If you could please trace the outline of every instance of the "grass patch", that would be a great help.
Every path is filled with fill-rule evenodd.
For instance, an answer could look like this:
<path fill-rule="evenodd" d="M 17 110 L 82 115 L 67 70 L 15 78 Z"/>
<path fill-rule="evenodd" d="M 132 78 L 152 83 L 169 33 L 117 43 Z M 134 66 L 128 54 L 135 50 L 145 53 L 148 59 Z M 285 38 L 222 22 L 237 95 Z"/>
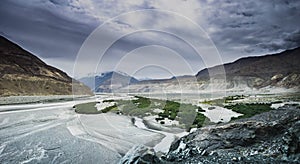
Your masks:
<path fill-rule="evenodd" d="M 244 114 L 243 115 L 236 118 L 232 118 L 232 120 L 236 119 L 247 118 L 251 117 L 255 115 L 273 110 L 273 108 L 271 108 L 271 104 L 269 103 L 246 103 L 248 104 L 242 103 L 237 103 L 239 104 L 230 105 L 226 105 L 225 108 L 230 109 L 238 113 Z"/>
<path fill-rule="evenodd" d="M 179 118 L 179 122 L 185 125 L 185 128 L 188 130 L 195 127 L 199 128 L 203 126 L 204 125 L 204 121 L 207 119 L 205 115 L 199 112 L 204 111 L 201 108 L 190 104 L 181 104 L 181 109 L 179 113 L 178 114 Z M 198 112 L 195 112 L 195 108 L 196 110 L 198 107 Z"/>
<path fill-rule="evenodd" d="M 75 112 L 81 114 L 95 114 L 106 113 L 113 110 L 117 109 L 117 105 L 114 105 L 110 106 L 98 111 L 96 107 L 94 106 L 96 106 L 96 102 L 88 102 L 90 103 L 86 103 L 75 105 Z"/>
<path fill-rule="evenodd" d="M 199 103 L 205 104 L 217 106 L 225 106 L 223 105 L 225 102 L 225 98 L 220 99 L 208 100 L 205 100 Z"/>
<path fill-rule="evenodd" d="M 122 113 L 126 115 L 139 116 L 141 117 L 146 116 L 146 113 L 150 113 L 152 112 L 152 108 L 150 106 L 151 101 L 146 98 L 138 97 L 137 98 L 136 96 L 137 100 L 116 100 L 116 102 L 120 109 L 121 109 Z"/>
<path fill-rule="evenodd" d="M 172 120 L 176 120 L 174 119 L 176 118 L 178 111 L 179 113 L 180 103 L 172 101 L 167 100 L 165 103 L 166 104 L 162 107 L 159 108 L 161 108 L 165 111 L 160 113 L 159 112 L 159 116 L 163 118 L 167 118 Z"/>
<path fill-rule="evenodd" d="M 142 97 L 138 96 L 134 96 L 138 99 L 134 100 L 132 100 L 133 103 L 137 105 L 138 108 L 146 108 L 150 106 L 151 102 L 149 98 Z"/>
<path fill-rule="evenodd" d="M 103 112 L 99 111 L 98 111 L 96 107 L 95 108 L 96 102 L 88 102 L 90 103 L 86 103 L 75 105 L 75 112 L 81 114 L 98 114 Z"/>
<path fill-rule="evenodd" d="M 223 107 L 225 105 L 223 104 L 229 103 L 235 100 L 238 100 L 243 99 L 247 96 L 241 95 L 236 95 L 232 96 L 229 96 L 222 98 L 210 100 L 205 100 L 199 103 L 205 104 L 217 106 L 219 106 Z"/>
<path fill-rule="evenodd" d="M 105 108 L 101 110 L 102 113 L 106 113 L 110 111 L 117 111 L 118 109 L 117 105 L 116 104 Z"/>
<path fill-rule="evenodd" d="M 236 100 L 244 99 L 246 97 L 243 95 L 236 95 L 232 96 L 228 96 L 223 99 L 225 99 L 225 103 L 226 103 Z"/>
<path fill-rule="evenodd" d="M 190 104 L 186 104 L 168 100 L 162 100 L 150 98 L 143 97 L 139 96 L 134 96 L 138 99 L 134 100 L 117 100 L 115 101 L 121 109 L 122 112 L 127 115 L 139 116 L 144 117 L 142 116 L 146 116 L 147 113 L 155 114 L 157 113 L 152 113 L 154 109 L 158 108 L 163 110 L 163 112 L 158 113 L 158 118 L 155 120 L 159 122 L 164 119 L 167 118 L 171 120 L 178 120 L 180 124 L 184 124 L 188 130 L 193 124 L 196 127 L 201 127 L 203 124 L 206 117 L 203 114 L 199 113 L 205 111 L 200 107 Z M 198 109 L 198 112 L 196 112 L 196 109 Z"/>
<path fill-rule="evenodd" d="M 159 123 L 164 124 L 163 119 L 167 118 L 171 120 L 178 120 L 180 124 L 184 124 L 186 129 L 190 129 L 192 127 L 202 127 L 204 122 L 206 118 L 203 114 L 199 113 L 203 111 L 200 107 L 190 104 L 179 103 L 174 101 L 153 99 L 137 96 L 136 95 L 137 100 L 105 100 L 102 102 L 115 102 L 116 104 L 105 108 L 105 109 L 98 111 L 95 106 L 97 102 L 91 102 L 87 103 L 79 104 L 75 106 L 75 112 L 82 114 L 97 114 L 111 112 L 120 112 L 126 115 L 139 116 L 143 117 L 148 113 L 157 114 L 152 111 L 157 108 L 164 110 L 159 114 L 159 118 L 156 119 Z M 198 109 L 198 112 L 195 110 Z"/>

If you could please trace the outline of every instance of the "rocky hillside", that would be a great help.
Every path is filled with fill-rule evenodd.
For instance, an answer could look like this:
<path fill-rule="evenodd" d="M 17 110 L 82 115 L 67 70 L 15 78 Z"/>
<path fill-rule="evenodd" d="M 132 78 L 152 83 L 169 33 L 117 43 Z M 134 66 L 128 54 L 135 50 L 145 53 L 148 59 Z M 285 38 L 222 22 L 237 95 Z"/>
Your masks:
<path fill-rule="evenodd" d="M 234 62 L 209 68 L 204 69 L 200 71 L 194 76 L 188 76 L 174 77 L 170 79 L 150 80 L 141 81 L 119 89 L 120 92 L 160 92 L 164 91 L 173 92 L 191 92 L 199 90 L 200 91 L 210 91 L 210 89 L 218 90 L 239 91 L 241 92 L 251 90 L 255 90 L 259 89 L 268 92 L 274 90 L 275 87 L 280 89 L 284 88 L 299 91 L 300 75 L 300 47 L 292 50 L 287 50 L 281 53 L 262 56 L 242 58 Z"/>
<path fill-rule="evenodd" d="M 217 125 L 213 125 L 204 127 L 179 139 L 171 145 L 168 153 L 159 158 L 156 156 L 154 151 L 146 147 L 135 147 L 124 156 L 120 163 L 199 163 L 245 163 L 299 163 L 300 157 L 300 109 L 299 105 L 287 105 L 275 110 L 257 115 L 251 118 L 238 120 L 228 123 Z"/>
<path fill-rule="evenodd" d="M 196 74 L 197 80 L 204 83 L 210 78 L 218 78 L 218 74 L 213 75 L 209 76 L 209 72 L 217 72 L 221 69 L 225 69 L 227 85 L 228 89 L 236 87 L 239 85 L 244 84 L 245 87 L 254 88 L 262 88 L 268 86 L 273 86 L 278 87 L 289 88 L 298 87 L 300 82 L 300 48 L 295 48 L 297 49 L 287 50 L 277 54 L 268 55 L 264 56 L 242 58 L 234 62 L 202 70 Z"/>
<path fill-rule="evenodd" d="M 65 73 L 58 69 L 48 65 L 41 60 L 37 57 L 13 43 L 7 39 L 1 36 L 0 39 L 0 80 L 0 96 L 23 95 L 57 95 L 80 94 L 91 94 L 88 87 L 74 80 Z M 72 86 L 74 91 L 72 93 Z M 73 86 L 71 85 L 73 80 Z"/>

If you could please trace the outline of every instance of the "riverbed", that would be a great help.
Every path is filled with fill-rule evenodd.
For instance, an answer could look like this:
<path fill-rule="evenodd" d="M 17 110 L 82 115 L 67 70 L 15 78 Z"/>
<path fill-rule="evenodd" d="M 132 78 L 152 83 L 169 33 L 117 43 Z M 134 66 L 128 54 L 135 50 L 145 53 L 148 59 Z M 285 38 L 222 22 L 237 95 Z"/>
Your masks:
<path fill-rule="evenodd" d="M 110 113 L 93 115 L 82 115 L 74 112 L 73 106 L 78 103 L 93 101 L 89 99 L 73 102 L 66 102 L 39 104 L 19 105 L 9 105 L 1 106 L 0 113 L 0 163 L 98 163 L 117 163 L 126 152 L 135 145 L 139 144 L 154 147 L 165 137 L 164 134 L 137 127 L 132 124 L 130 117 Z"/>

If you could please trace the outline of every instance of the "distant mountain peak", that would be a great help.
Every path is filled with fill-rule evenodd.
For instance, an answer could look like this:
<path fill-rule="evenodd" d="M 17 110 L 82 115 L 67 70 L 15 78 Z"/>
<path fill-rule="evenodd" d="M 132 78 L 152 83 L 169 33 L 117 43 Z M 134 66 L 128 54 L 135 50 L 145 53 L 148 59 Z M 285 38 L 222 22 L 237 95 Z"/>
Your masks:
<path fill-rule="evenodd" d="M 133 77 L 123 72 L 119 71 L 108 71 L 102 73 L 96 74 L 93 76 L 84 77 L 79 79 L 78 80 L 91 88 L 92 91 L 97 92 L 112 92 L 112 90 L 117 88 L 119 87 L 123 87 L 140 81 Z"/>

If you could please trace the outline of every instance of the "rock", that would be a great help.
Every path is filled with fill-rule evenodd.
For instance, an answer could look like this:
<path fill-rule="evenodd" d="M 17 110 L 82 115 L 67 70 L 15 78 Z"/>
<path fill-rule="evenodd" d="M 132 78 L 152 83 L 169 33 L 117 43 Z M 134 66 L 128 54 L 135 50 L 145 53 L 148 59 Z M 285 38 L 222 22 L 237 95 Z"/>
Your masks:
<path fill-rule="evenodd" d="M 277 81 L 283 78 L 283 75 L 281 74 L 277 74 L 275 75 L 270 79 L 273 81 Z"/>
<path fill-rule="evenodd" d="M 120 160 L 119 164 L 152 164 L 161 163 L 160 159 L 157 157 L 153 149 L 147 147 L 142 145 L 137 145 L 135 146 L 127 152 L 125 156 Z"/>
<path fill-rule="evenodd" d="M 236 162 L 269 163 L 297 163 L 300 158 L 300 111 L 298 106 L 289 105 L 278 109 L 249 118 L 238 120 L 226 124 L 206 126 L 184 137 L 179 139 L 171 145 L 170 150 L 167 154 L 163 162 L 192 163 L 200 161 L 204 163 L 229 163 Z"/>
<path fill-rule="evenodd" d="M 237 162 L 239 160 L 235 157 L 233 157 L 232 160 L 233 161 Z"/>
<path fill-rule="evenodd" d="M 226 124 L 214 125 L 204 127 L 179 139 L 172 144 L 168 153 L 159 158 L 157 156 L 153 150 L 143 146 L 136 146 L 129 151 L 122 159 L 119 163 L 131 163 L 135 164 L 140 163 L 220 163 L 289 163 L 299 163 L 300 157 L 300 111 L 299 106 L 289 105 L 278 108 L 279 109 L 260 114 L 250 118 L 237 120 Z"/>

